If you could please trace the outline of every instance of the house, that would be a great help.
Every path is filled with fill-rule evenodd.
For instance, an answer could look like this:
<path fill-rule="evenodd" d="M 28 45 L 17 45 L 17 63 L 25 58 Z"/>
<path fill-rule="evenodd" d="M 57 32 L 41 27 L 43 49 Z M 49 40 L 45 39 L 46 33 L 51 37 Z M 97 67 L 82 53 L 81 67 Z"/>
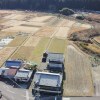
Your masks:
<path fill-rule="evenodd" d="M 36 72 L 34 76 L 34 86 L 33 91 L 34 93 L 37 92 L 51 93 L 56 94 L 61 94 L 62 92 L 62 75 L 58 73 L 54 73 L 42 72 Z"/>
<path fill-rule="evenodd" d="M 18 60 L 7 60 L 5 63 L 6 68 L 14 68 L 19 69 L 22 65 L 22 61 Z"/>
<path fill-rule="evenodd" d="M 19 69 L 16 74 L 14 78 L 16 80 L 14 81 L 25 82 L 29 82 L 30 79 L 32 75 L 33 71 L 23 69 Z"/>

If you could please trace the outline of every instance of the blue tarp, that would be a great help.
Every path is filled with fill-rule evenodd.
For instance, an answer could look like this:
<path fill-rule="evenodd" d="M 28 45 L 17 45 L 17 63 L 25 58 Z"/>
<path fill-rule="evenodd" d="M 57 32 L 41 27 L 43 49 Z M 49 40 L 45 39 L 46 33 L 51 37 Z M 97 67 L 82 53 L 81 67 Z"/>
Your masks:
<path fill-rule="evenodd" d="M 22 64 L 22 62 L 21 61 L 6 61 L 5 64 L 6 67 L 11 68 L 9 67 L 20 68 Z"/>

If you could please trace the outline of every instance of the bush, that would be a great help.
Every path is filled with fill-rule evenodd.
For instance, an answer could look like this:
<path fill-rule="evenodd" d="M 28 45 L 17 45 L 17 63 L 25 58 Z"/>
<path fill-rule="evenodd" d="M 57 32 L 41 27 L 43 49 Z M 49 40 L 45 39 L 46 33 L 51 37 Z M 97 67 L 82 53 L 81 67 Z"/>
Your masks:
<path fill-rule="evenodd" d="M 62 13 L 60 14 L 66 15 L 70 15 L 74 14 L 74 11 L 72 9 L 66 8 L 64 8 L 58 12 Z"/>

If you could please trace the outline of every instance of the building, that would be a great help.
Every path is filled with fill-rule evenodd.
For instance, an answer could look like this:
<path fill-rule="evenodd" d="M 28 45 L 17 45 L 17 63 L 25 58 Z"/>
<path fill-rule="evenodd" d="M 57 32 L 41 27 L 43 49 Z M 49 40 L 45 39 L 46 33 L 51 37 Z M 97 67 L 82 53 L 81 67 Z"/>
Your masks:
<path fill-rule="evenodd" d="M 58 73 L 54 73 L 42 72 L 36 72 L 34 76 L 34 86 L 33 91 L 34 93 L 37 92 L 51 93 L 56 94 L 61 94 L 62 92 L 62 75 Z"/>
<path fill-rule="evenodd" d="M 19 69 L 22 65 L 22 61 L 16 60 L 9 60 L 5 62 L 5 66 L 8 68 L 14 68 Z"/>
<path fill-rule="evenodd" d="M 64 63 L 64 56 L 63 53 L 51 53 L 49 52 L 49 53 L 47 53 L 47 55 L 45 54 L 45 55 L 43 55 L 43 59 L 46 59 L 46 62 Z M 45 55 L 46 55 L 46 56 Z"/>
<path fill-rule="evenodd" d="M 31 78 L 33 71 L 23 69 L 19 69 L 16 74 L 14 78 L 16 80 L 14 81 L 25 82 L 29 82 L 29 81 Z"/>
<path fill-rule="evenodd" d="M 47 68 L 50 72 L 63 72 L 64 68 L 63 64 L 53 63 L 48 63 Z"/>

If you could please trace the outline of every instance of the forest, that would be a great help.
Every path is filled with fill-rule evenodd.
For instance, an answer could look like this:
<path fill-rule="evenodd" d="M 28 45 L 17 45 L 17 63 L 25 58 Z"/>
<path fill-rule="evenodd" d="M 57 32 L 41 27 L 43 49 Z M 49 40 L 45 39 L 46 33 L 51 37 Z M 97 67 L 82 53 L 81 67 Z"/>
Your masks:
<path fill-rule="evenodd" d="M 56 12 L 65 7 L 73 9 L 93 10 L 100 11 L 100 0 L 0 0 L 0 9 L 12 9 L 27 10 L 34 10 L 45 11 L 49 11 Z"/>

